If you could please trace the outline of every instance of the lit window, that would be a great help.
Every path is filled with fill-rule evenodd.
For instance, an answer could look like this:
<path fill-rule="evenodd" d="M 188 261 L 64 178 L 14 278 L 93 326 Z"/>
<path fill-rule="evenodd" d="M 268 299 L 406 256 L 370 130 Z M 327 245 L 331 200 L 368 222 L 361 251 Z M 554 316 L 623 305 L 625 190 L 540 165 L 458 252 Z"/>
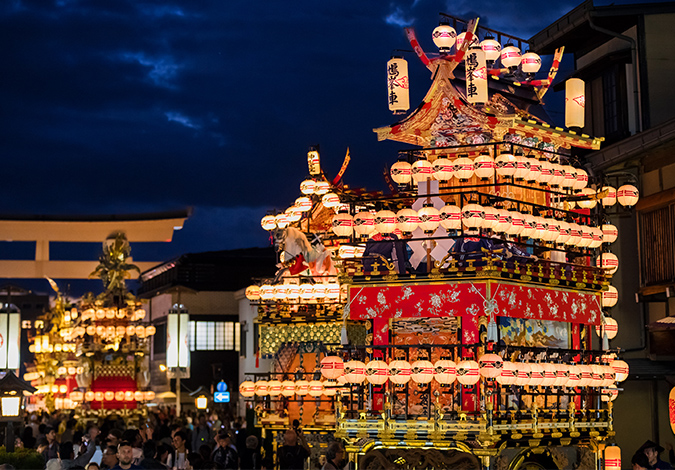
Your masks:
<path fill-rule="evenodd" d="M 239 323 L 229 322 L 195 321 L 191 321 L 189 326 L 190 332 L 189 345 L 191 351 L 210 350 L 235 350 L 239 351 L 240 345 L 240 327 Z"/>

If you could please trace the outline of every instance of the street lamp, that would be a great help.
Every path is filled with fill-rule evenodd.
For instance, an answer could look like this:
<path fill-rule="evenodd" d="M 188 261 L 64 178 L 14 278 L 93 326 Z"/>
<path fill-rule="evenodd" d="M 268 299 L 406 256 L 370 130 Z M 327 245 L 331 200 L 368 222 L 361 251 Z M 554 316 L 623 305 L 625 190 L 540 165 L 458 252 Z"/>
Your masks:
<path fill-rule="evenodd" d="M 6 438 L 6 448 L 7 452 L 14 452 L 14 443 L 13 422 L 21 420 L 20 413 L 23 407 L 24 391 L 32 393 L 38 390 L 25 381 L 16 376 L 13 370 L 9 370 L 0 381 L 0 421 L 7 423 Z"/>
<path fill-rule="evenodd" d="M 179 416 L 180 412 L 180 378 L 190 378 L 189 324 L 189 315 L 184 305 L 179 303 L 175 303 L 168 313 L 167 320 L 167 359 L 166 363 L 167 371 L 167 378 L 176 378 L 176 411 Z"/>
<path fill-rule="evenodd" d="M 206 409 L 208 405 L 208 401 L 206 396 L 202 395 L 200 395 L 195 401 L 196 408 L 202 410 Z"/>

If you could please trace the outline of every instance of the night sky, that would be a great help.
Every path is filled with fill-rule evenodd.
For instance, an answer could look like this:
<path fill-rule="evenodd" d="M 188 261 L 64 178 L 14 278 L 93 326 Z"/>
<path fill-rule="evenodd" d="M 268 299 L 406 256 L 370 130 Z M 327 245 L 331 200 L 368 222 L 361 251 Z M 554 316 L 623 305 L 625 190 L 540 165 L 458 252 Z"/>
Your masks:
<path fill-rule="evenodd" d="M 173 210 L 193 206 L 195 212 L 170 245 L 136 250 L 136 259 L 166 259 L 181 253 L 266 245 L 267 236 L 258 223 L 268 209 L 285 209 L 299 194 L 298 185 L 307 176 L 306 153 L 309 145 L 320 144 L 324 170 L 331 177 L 337 172 L 348 146 L 353 157 L 344 181 L 353 186 L 384 187 L 380 172 L 394 161 L 401 143 L 379 143 L 371 129 L 397 121 L 386 108 L 385 64 L 395 48 L 410 49 L 402 28 L 413 24 L 426 52 L 437 52 L 430 36 L 442 11 L 466 19 L 481 16 L 480 24 L 527 39 L 576 6 L 579 0 L 550 2 L 477 0 L 448 2 L 416 1 L 330 1 L 258 2 L 227 0 L 154 1 L 94 0 L 0 1 L 0 113 L 1 125 L 0 214 L 117 214 Z M 418 104 L 430 84 L 428 70 L 411 54 L 407 54 L 411 72 L 411 108 Z M 550 59 L 541 68 L 548 71 Z"/>

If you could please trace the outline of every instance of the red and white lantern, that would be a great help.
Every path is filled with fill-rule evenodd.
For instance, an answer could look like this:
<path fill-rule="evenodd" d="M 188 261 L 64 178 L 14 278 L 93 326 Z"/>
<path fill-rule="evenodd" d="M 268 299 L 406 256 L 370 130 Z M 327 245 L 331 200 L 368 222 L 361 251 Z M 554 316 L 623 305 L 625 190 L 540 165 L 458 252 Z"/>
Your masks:
<path fill-rule="evenodd" d="M 635 186 L 631 185 L 624 185 L 619 187 L 617 191 L 617 199 L 619 203 L 623 206 L 628 207 L 632 207 L 638 202 L 639 198 L 639 191 Z"/>
<path fill-rule="evenodd" d="M 399 384 L 405 384 L 410 380 L 412 372 L 410 363 L 406 361 L 402 360 L 395 360 L 390 362 L 389 367 L 389 379 L 392 383 Z"/>
<path fill-rule="evenodd" d="M 347 382 L 352 383 L 362 383 L 366 379 L 366 375 L 365 364 L 360 361 L 352 360 L 344 363 L 344 376 Z"/>
<path fill-rule="evenodd" d="M 295 387 L 295 382 L 291 380 L 286 380 L 282 382 L 282 388 L 281 395 L 285 397 L 290 397 L 295 395 L 296 385 Z"/>
<path fill-rule="evenodd" d="M 281 382 L 277 380 L 272 380 L 268 382 L 268 393 L 269 395 L 274 397 L 279 396 L 282 392 L 283 387 Z"/>
<path fill-rule="evenodd" d="M 268 382 L 264 380 L 260 380 L 255 382 L 255 387 L 254 392 L 256 396 L 267 396 L 269 393 L 268 386 Z"/>
<path fill-rule="evenodd" d="M 608 317 L 603 318 L 603 324 L 595 327 L 596 334 L 601 337 L 606 334 L 608 339 L 614 339 L 618 333 L 618 322 L 614 318 Z"/>
<path fill-rule="evenodd" d="M 437 360 L 434 366 L 434 377 L 437 382 L 444 385 L 448 385 L 453 383 L 457 379 L 456 365 L 454 361 L 445 359 Z"/>
<path fill-rule="evenodd" d="M 435 160 L 432 165 L 434 178 L 439 181 L 449 181 L 453 177 L 454 171 L 454 166 L 453 162 L 446 158 L 440 157 Z"/>
<path fill-rule="evenodd" d="M 480 379 L 480 370 L 477 362 L 472 360 L 465 360 L 458 362 L 456 367 L 457 373 L 457 381 L 464 385 L 473 385 L 477 383 Z"/>
<path fill-rule="evenodd" d="M 621 360 L 614 360 L 608 365 L 616 372 L 616 381 L 619 382 L 626 380 L 629 374 L 629 367 L 627 363 Z"/>
<path fill-rule="evenodd" d="M 433 173 L 433 169 L 431 164 L 428 160 L 424 159 L 416 160 L 412 165 L 412 178 L 415 183 L 423 182 L 432 179 Z"/>
<path fill-rule="evenodd" d="M 250 381 L 245 381 L 240 384 L 239 388 L 239 392 L 242 397 L 248 398 L 253 397 L 255 394 L 255 386 L 254 382 Z"/>
<path fill-rule="evenodd" d="M 612 253 L 607 252 L 597 257 L 596 262 L 596 266 L 605 269 L 609 275 L 613 275 L 618 269 L 619 262 L 617 256 Z"/>
<path fill-rule="evenodd" d="M 391 166 L 390 173 L 391 177 L 394 182 L 400 185 L 406 185 L 411 183 L 412 179 L 412 165 L 405 161 L 398 161 Z"/>
<path fill-rule="evenodd" d="M 434 376 L 434 366 L 430 361 L 426 360 L 419 360 L 411 363 L 411 378 L 414 382 L 424 384 L 428 383 L 432 381 Z"/>
<path fill-rule="evenodd" d="M 381 385 L 387 382 L 388 378 L 388 371 L 389 369 L 387 363 L 381 360 L 371 360 L 366 366 L 366 378 L 369 383 L 376 385 Z"/>
<path fill-rule="evenodd" d="M 608 308 L 614 307 L 618 301 L 618 291 L 613 285 L 609 285 L 607 290 L 602 292 L 602 306 Z"/>
<path fill-rule="evenodd" d="M 460 208 L 454 205 L 445 205 L 440 211 L 440 225 L 447 230 L 457 230 L 461 229 L 462 212 Z"/>
<path fill-rule="evenodd" d="M 488 378 L 495 378 L 499 376 L 503 367 L 504 362 L 500 355 L 490 353 L 482 355 L 478 360 L 479 370 L 481 376 Z"/>
<path fill-rule="evenodd" d="M 336 356 L 326 356 L 321 360 L 320 364 L 321 370 L 321 374 L 328 379 L 336 379 L 344 374 L 344 362 L 340 357 Z"/>

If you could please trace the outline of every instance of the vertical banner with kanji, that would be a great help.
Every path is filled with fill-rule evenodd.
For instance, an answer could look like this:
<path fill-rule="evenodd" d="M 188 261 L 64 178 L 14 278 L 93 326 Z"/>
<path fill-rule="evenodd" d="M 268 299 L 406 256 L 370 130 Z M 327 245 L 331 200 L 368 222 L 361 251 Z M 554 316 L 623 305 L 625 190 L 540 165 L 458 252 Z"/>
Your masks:
<path fill-rule="evenodd" d="M 473 47 L 467 52 L 465 61 L 466 81 L 466 95 L 468 103 L 484 103 L 488 101 L 487 71 L 485 54 L 480 47 Z"/>

